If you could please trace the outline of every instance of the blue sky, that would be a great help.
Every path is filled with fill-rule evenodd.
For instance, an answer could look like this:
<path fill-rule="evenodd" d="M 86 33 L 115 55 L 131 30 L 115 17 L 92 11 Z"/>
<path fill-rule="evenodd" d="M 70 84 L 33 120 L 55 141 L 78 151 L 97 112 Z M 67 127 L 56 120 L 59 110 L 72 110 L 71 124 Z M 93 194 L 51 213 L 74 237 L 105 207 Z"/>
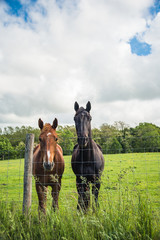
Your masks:
<path fill-rule="evenodd" d="M 140 56 L 145 56 L 151 54 L 151 49 L 152 49 L 151 45 L 145 42 L 143 42 L 139 41 L 139 40 L 137 36 L 133 36 L 135 37 L 131 38 L 129 42 L 131 46 L 131 50 L 133 54 L 134 53 Z M 160 2 L 159 0 L 155 0 L 153 5 L 150 7 L 149 6 L 149 11 L 152 17 L 154 18 L 157 14 L 159 11 L 160 13 Z"/>
<path fill-rule="evenodd" d="M 151 45 L 145 42 L 142 42 L 138 40 L 136 36 L 135 36 L 131 39 L 130 39 L 129 43 L 131 47 L 131 51 L 133 54 L 137 54 L 139 56 L 145 56 L 151 54 Z"/>
<path fill-rule="evenodd" d="M 22 2 L 18 0 L 4 0 L 7 4 L 9 7 L 8 11 L 7 12 L 8 14 L 18 16 L 16 17 L 21 16 L 22 16 L 27 23 L 28 19 L 27 5 L 33 4 L 37 2 L 37 0 L 31 0 L 28 2 L 27 0 L 25 4 L 25 1 L 23 5 Z"/>
<path fill-rule="evenodd" d="M 104 123 L 114 124 L 112 122 L 121 120 L 132 126 L 144 121 L 154 123 L 160 126 L 160 112 L 158 108 L 160 104 L 160 70 L 159 66 L 160 58 L 160 1 L 148 0 L 135 1 L 121 0 L 116 1 L 108 0 L 31 0 L 2 0 L 0 6 L 0 78 L 2 82 L 0 92 L 0 127 L 11 125 L 37 125 L 37 120 L 40 116 L 44 121 L 51 122 L 55 116 L 59 119 L 60 125 L 73 124 L 74 108 L 73 110 L 74 101 L 78 101 L 79 105 L 85 105 L 90 99 L 92 106 L 93 127 L 97 127 Z"/>
<path fill-rule="evenodd" d="M 160 1 L 159 0 L 155 0 L 154 3 L 154 5 L 153 5 L 149 8 L 150 12 L 151 13 L 153 17 L 159 12 L 160 12 Z"/>

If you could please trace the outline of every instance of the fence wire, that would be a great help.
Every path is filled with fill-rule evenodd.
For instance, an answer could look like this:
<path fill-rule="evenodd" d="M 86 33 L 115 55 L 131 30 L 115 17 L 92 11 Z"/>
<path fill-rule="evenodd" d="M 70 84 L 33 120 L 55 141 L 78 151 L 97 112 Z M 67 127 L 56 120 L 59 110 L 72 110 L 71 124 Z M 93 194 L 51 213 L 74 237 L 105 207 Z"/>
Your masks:
<path fill-rule="evenodd" d="M 135 195 L 141 195 L 147 197 L 148 201 L 152 201 L 155 208 L 160 212 L 160 155 L 159 148 L 152 148 L 147 145 L 146 147 L 134 149 L 128 153 L 122 153 L 121 148 L 115 150 L 116 154 L 111 154 L 113 149 L 107 148 L 107 143 L 110 139 L 106 138 L 106 148 L 102 148 L 105 162 L 105 167 L 101 179 L 101 186 L 99 196 L 100 205 L 107 206 L 108 202 L 117 202 L 117 203 L 123 199 L 127 199 L 131 202 L 134 201 Z M 23 200 L 23 187 L 24 165 L 24 158 L 25 150 L 23 145 L 22 149 L 13 148 L 11 152 L 9 150 L 0 151 L 0 155 L 3 156 L 0 162 L 0 194 L 1 196 L 0 201 L 8 203 L 14 202 L 22 204 Z M 70 154 L 64 156 L 65 162 L 65 169 L 62 180 L 62 185 L 59 198 L 59 207 L 66 205 L 71 206 L 76 208 L 78 196 L 76 186 L 76 177 L 73 172 L 71 166 L 71 154 L 74 149 L 65 149 L 65 152 Z M 38 207 L 38 200 L 35 188 L 35 181 L 33 177 L 32 196 L 32 203 L 33 207 Z M 51 206 L 52 197 L 51 199 L 51 190 L 49 190 L 48 197 L 48 202 Z M 20 139 L 16 141 L 20 141 Z"/>

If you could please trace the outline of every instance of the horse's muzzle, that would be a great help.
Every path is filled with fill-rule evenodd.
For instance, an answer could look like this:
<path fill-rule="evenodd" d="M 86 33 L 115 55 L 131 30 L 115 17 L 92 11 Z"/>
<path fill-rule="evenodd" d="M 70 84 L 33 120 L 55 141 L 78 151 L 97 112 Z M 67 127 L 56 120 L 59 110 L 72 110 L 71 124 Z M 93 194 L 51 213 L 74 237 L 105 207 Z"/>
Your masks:
<path fill-rule="evenodd" d="M 47 171 L 52 171 L 54 167 L 54 162 L 51 163 L 45 162 L 44 161 L 43 166 L 46 172 Z"/>
<path fill-rule="evenodd" d="M 88 144 L 89 139 L 87 138 L 89 137 L 78 137 L 78 143 L 81 148 L 86 148 Z"/>

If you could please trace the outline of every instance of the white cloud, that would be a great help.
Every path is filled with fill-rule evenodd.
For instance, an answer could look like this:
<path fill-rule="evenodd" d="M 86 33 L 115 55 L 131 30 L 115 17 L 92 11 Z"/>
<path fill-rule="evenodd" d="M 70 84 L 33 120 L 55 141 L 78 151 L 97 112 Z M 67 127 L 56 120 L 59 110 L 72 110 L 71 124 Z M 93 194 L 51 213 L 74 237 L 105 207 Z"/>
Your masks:
<path fill-rule="evenodd" d="M 36 5 L 25 5 L 28 12 L 29 22 L 25 22 L 22 17 L 9 16 L 6 11 L 7 6 L 4 3 L 0 5 L 0 77 L 1 81 L 0 98 L 1 125 L 14 123 L 31 124 L 37 123 L 37 117 L 43 117 L 47 120 L 58 114 L 60 123 L 67 124 L 74 123 L 72 122 L 74 112 L 73 107 L 75 99 L 83 106 L 89 99 L 93 105 L 93 119 L 95 118 L 95 125 L 99 125 L 104 122 L 120 120 L 133 124 L 142 121 L 150 121 L 155 122 L 160 125 L 160 114 L 154 114 L 153 109 L 156 109 L 155 105 L 159 103 L 160 89 L 159 77 L 160 73 L 159 63 L 160 49 L 159 40 L 160 36 L 160 17 L 159 13 L 154 19 L 150 17 L 148 9 L 153 4 L 153 0 L 136 0 L 132 1 L 124 0 L 117 1 L 107 0 L 78 0 L 74 5 L 72 0 L 65 0 L 63 7 L 59 8 L 55 1 L 49 0 L 38 0 Z M 143 40 L 152 45 L 152 54 L 147 56 L 140 57 L 131 53 L 129 39 L 138 33 Z M 97 114 L 96 109 L 101 106 L 102 110 Z M 146 24 L 150 25 L 149 29 Z"/>
<path fill-rule="evenodd" d="M 103 123 L 108 122 L 106 123 L 112 124 L 116 121 L 120 120 L 126 122 L 124 123 L 129 123 L 130 126 L 135 126 L 139 124 L 141 122 L 148 122 L 159 125 L 160 119 L 159 109 L 160 99 L 155 99 L 153 100 L 149 100 L 141 101 L 137 100 L 121 101 L 117 101 L 111 102 L 107 104 L 105 103 L 101 103 L 95 106 L 92 106 L 92 111 L 94 115 L 93 121 L 92 122 L 92 126 L 94 127 L 98 127 L 97 123 L 101 122 Z"/>

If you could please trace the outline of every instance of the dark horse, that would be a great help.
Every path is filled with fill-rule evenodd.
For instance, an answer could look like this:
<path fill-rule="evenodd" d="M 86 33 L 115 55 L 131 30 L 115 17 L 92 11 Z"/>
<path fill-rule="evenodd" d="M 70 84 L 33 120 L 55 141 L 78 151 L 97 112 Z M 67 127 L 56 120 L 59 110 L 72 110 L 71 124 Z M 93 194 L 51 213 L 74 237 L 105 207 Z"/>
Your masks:
<path fill-rule="evenodd" d="M 81 208 L 82 210 L 86 210 L 90 203 L 90 184 L 92 184 L 92 193 L 95 198 L 96 207 L 98 204 L 98 197 L 100 186 L 100 180 L 102 172 L 104 168 L 104 160 L 102 152 L 100 146 L 96 144 L 94 140 L 92 140 L 91 135 L 91 116 L 90 114 L 91 106 L 90 102 L 88 102 L 85 109 L 82 107 L 79 108 L 78 102 L 75 102 L 74 107 L 76 113 L 74 118 L 78 140 L 78 144 L 74 148 L 71 162 L 73 171 L 76 176 L 76 183 L 78 194 L 78 202 L 77 209 Z"/>
<path fill-rule="evenodd" d="M 44 125 L 43 121 L 40 118 L 38 122 L 41 132 L 39 138 L 40 143 L 39 145 L 35 147 L 33 157 L 33 174 L 35 178 L 36 185 L 36 189 L 39 201 L 39 210 L 41 210 L 45 213 L 46 202 L 47 198 L 47 190 L 48 186 L 52 186 L 52 191 L 53 203 L 52 203 L 54 210 L 59 207 L 58 206 L 58 202 L 59 192 L 61 188 L 61 181 L 62 175 L 64 171 L 64 164 L 63 153 L 61 148 L 57 143 L 57 137 L 56 128 L 58 124 L 58 122 L 56 118 L 53 122 L 52 126 L 48 123 Z"/>

